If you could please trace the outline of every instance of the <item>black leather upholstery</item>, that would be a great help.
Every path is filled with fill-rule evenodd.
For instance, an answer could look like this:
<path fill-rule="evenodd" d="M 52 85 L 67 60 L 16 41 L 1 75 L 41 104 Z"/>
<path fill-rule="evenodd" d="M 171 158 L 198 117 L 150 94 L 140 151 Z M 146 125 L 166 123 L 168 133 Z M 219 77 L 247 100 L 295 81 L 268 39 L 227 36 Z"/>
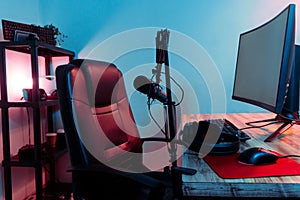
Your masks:
<path fill-rule="evenodd" d="M 61 115 L 66 135 L 66 139 L 72 167 L 69 171 L 72 172 L 72 178 L 74 198 L 81 199 L 101 199 L 106 196 L 110 199 L 161 199 L 166 198 L 166 187 L 172 187 L 171 180 L 168 174 L 161 172 L 156 173 L 155 178 L 148 173 L 133 173 L 139 170 L 143 171 L 142 156 L 142 141 L 139 136 L 127 97 L 122 74 L 114 64 L 100 61 L 76 59 L 65 65 L 58 66 L 55 71 L 56 76 L 57 90 Z M 84 135 L 97 135 L 92 126 L 97 126 L 101 127 L 103 141 L 95 139 L 92 150 L 99 149 L 99 157 L 93 155 L 89 146 L 85 145 L 83 139 Z M 82 129 L 79 124 L 83 121 L 87 129 Z M 117 170 L 119 166 L 122 169 L 128 169 L 128 171 Z M 134 172 L 129 172 L 131 168 Z"/>

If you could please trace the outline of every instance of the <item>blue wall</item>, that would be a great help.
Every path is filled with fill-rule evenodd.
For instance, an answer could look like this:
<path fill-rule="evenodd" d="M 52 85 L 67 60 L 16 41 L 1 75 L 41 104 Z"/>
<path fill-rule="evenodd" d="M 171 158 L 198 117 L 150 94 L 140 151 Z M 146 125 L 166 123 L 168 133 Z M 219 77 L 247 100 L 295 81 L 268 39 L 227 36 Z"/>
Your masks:
<path fill-rule="evenodd" d="M 295 1 L 267 0 L 263 1 L 257 0 L 192 0 L 184 2 L 171 0 L 161 1 L 131 0 L 127 1 L 117 0 L 109 0 L 95 1 L 91 0 L 81 1 L 77 0 L 61 1 L 57 0 L 47 1 L 32 0 L 24 2 L 13 0 L 2 3 L 0 18 L 38 25 L 54 24 L 68 37 L 62 45 L 62 47 L 75 51 L 79 58 L 91 58 L 111 61 L 117 64 L 125 75 L 126 82 L 135 114 L 140 118 L 146 110 L 146 97 L 135 93 L 132 84 L 134 77 L 140 74 L 151 77 L 151 70 L 155 65 L 155 40 L 156 31 L 165 28 L 169 29 L 171 34 L 169 43 L 171 74 L 184 82 L 179 82 L 185 88 L 185 99 L 182 105 L 182 112 L 188 113 L 233 112 L 251 112 L 262 111 L 260 108 L 231 100 L 239 34 L 262 24 L 277 14 L 290 3 L 300 4 Z M 136 38 L 129 37 L 130 41 L 123 37 L 128 32 L 132 32 Z M 132 43 L 134 49 L 119 50 Z M 181 94 L 174 85 L 174 91 L 179 99 Z M 117 50 L 121 53 L 113 57 L 109 55 L 116 54 Z M 295 41 L 299 43 L 298 33 Z M 135 44 L 138 40 L 140 44 Z M 181 48 L 185 52 L 180 52 Z"/>
<path fill-rule="evenodd" d="M 91 57 L 97 59 L 107 59 L 116 63 L 126 73 L 133 69 L 138 69 L 144 64 L 150 64 L 144 68 L 143 74 L 151 78 L 151 69 L 155 66 L 154 49 L 135 52 L 129 50 L 113 60 L 107 54 L 112 53 L 128 42 L 125 38 L 117 43 L 109 43 L 115 46 L 102 46 L 104 41 L 110 40 L 112 36 L 137 29 L 142 29 L 153 27 L 151 34 L 138 35 L 145 41 L 152 43 L 154 47 L 155 31 L 161 28 L 167 28 L 171 31 L 170 40 L 170 47 L 178 45 L 181 41 L 175 40 L 173 36 L 177 32 L 194 41 L 204 52 L 204 57 L 209 56 L 215 66 L 199 62 L 208 66 L 193 66 L 181 55 L 170 55 L 170 66 L 185 77 L 191 85 L 196 94 L 196 100 L 200 109 L 187 109 L 186 112 L 191 113 L 196 112 L 207 113 L 212 112 L 212 99 L 211 95 L 214 83 L 210 84 L 209 78 L 201 76 L 201 71 L 195 74 L 195 68 L 208 68 L 216 67 L 220 77 L 219 84 L 224 85 L 225 95 L 225 101 L 216 103 L 225 104 L 214 111 L 220 112 L 225 107 L 226 112 L 250 112 L 261 111 L 259 108 L 231 100 L 234 74 L 239 34 L 263 23 L 277 14 L 290 3 L 295 3 L 296 1 L 267 0 L 263 1 L 255 0 L 240 1 L 236 0 L 193 0 L 184 2 L 171 0 L 163 1 L 156 0 L 152 1 L 138 0 L 123 1 L 119 0 L 112 1 L 104 0 L 99 2 L 90 0 L 83 2 L 78 0 L 66 1 L 53 0 L 40 2 L 41 19 L 44 24 L 53 23 L 70 37 L 63 43 L 63 47 L 76 51 L 79 57 Z M 145 98 L 133 94 L 136 101 L 132 100 L 135 109 L 145 107 Z M 210 73 L 211 78 L 218 77 L 218 74 Z M 132 80 L 126 80 L 130 86 L 132 90 Z M 99 51 L 100 46 L 107 49 Z M 194 48 L 189 53 L 194 54 Z M 139 105 L 135 102 L 142 102 L 144 103 Z M 203 59 L 199 53 L 199 60 Z M 184 43 L 181 44 L 184 49 Z M 130 79 L 134 78 L 133 74 Z M 221 93 L 224 91 L 216 91 Z"/>
<path fill-rule="evenodd" d="M 75 0 L 61 1 L 57 0 L 47 1 L 30 0 L 25 3 L 17 0 L 2 2 L 0 18 L 18 21 L 30 24 L 44 25 L 53 23 L 68 37 L 62 45 L 62 47 L 75 51 L 78 57 L 87 57 L 93 54 L 92 58 L 99 59 L 112 59 L 103 54 L 103 49 L 98 55 L 96 49 L 102 47 L 103 42 L 109 40 L 117 34 L 121 34 L 125 31 L 132 31 L 152 27 L 148 35 L 139 35 L 143 40 L 151 43 L 154 48 L 155 31 L 167 27 L 171 32 L 169 45 L 170 49 L 174 46 L 182 45 L 179 41 L 174 39 L 173 35 L 185 37 L 188 41 L 193 40 L 199 47 L 204 55 L 199 54 L 197 62 L 204 64 L 198 61 L 208 59 L 209 61 L 220 75 L 220 79 L 225 91 L 225 102 L 216 102 L 223 105 L 213 111 L 217 112 L 222 111 L 224 106 L 227 112 L 250 112 L 261 111 L 259 108 L 231 100 L 233 82 L 239 34 L 263 23 L 277 14 L 290 3 L 298 4 L 294 1 L 268 0 L 263 1 L 257 0 L 246 1 L 232 0 L 193 0 L 184 2 L 171 0 L 161 1 L 131 0 L 127 1 L 117 0 L 107 0 L 97 1 L 89 0 L 83 1 Z M 210 93 L 214 89 L 213 84 L 206 80 L 209 75 L 211 79 L 219 75 L 202 73 L 200 68 L 212 66 L 193 66 L 187 58 L 181 55 L 170 55 L 170 66 L 187 79 L 195 93 L 196 99 L 199 109 L 192 109 L 196 106 L 192 101 L 190 108 L 185 111 L 191 113 L 195 112 L 208 113 L 212 112 L 212 98 Z M 154 49 L 140 51 L 133 49 L 110 61 L 114 62 L 126 73 L 133 69 L 137 69 L 142 65 L 148 64 L 149 66 L 144 68 L 144 74 L 150 77 L 152 69 L 155 65 Z M 133 103 L 147 100 L 134 94 Z M 127 81 L 132 90 L 131 82 L 135 75 L 131 75 Z M 118 42 L 111 51 L 122 48 Z M 194 48 L 186 54 L 195 54 Z M 300 40 L 297 33 L 296 43 Z M 140 108 L 143 105 L 136 105 Z M 191 90 L 185 92 L 191 93 Z M 220 93 L 224 91 L 215 91 Z"/>

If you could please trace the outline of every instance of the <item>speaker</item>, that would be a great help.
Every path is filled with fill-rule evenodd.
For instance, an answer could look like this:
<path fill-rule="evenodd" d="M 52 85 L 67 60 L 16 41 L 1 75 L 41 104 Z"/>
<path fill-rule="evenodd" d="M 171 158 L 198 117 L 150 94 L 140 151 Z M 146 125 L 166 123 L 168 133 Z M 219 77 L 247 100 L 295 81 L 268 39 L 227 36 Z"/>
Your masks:
<path fill-rule="evenodd" d="M 198 122 L 193 122 L 185 125 L 182 132 L 182 137 L 183 143 L 187 145 L 188 149 L 189 149 L 195 152 L 199 152 L 201 147 L 206 147 L 212 150 L 207 154 L 212 155 L 224 155 L 233 154 L 239 151 L 240 145 L 240 140 L 238 136 L 228 133 L 222 132 L 219 126 L 215 124 L 211 123 L 207 121 L 200 121 Z M 220 134 L 216 143 L 212 144 L 205 142 L 205 137 L 214 137 L 219 134 Z M 208 142 L 210 139 L 208 138 Z"/>

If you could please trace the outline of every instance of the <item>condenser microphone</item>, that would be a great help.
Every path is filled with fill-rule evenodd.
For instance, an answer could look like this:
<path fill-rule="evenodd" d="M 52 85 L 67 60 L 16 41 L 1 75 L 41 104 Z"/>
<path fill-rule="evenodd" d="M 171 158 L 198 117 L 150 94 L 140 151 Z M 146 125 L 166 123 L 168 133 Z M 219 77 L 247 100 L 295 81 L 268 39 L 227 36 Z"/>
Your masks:
<path fill-rule="evenodd" d="M 133 84 L 135 89 L 153 99 L 157 99 L 159 101 L 163 103 L 166 103 L 168 98 L 167 97 L 166 93 L 163 92 L 160 88 L 159 84 L 155 83 L 144 76 L 139 76 L 137 77 L 136 77 Z"/>

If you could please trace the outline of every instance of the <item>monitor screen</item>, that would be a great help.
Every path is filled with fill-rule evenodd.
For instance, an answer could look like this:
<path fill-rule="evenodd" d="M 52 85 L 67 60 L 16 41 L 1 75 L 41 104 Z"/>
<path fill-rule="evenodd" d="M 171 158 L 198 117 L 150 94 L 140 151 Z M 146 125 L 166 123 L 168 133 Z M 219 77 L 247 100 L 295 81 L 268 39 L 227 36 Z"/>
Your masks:
<path fill-rule="evenodd" d="M 252 104 L 275 113 L 280 114 L 284 108 L 286 99 L 290 97 L 287 94 L 293 62 L 295 35 L 295 5 L 291 4 L 276 16 L 271 19 L 262 25 L 254 29 L 241 34 L 239 39 L 239 43 L 235 75 L 233 91 L 233 99 Z M 293 105 L 293 109 L 298 107 Z M 298 104 L 300 102 L 293 102 Z"/>

